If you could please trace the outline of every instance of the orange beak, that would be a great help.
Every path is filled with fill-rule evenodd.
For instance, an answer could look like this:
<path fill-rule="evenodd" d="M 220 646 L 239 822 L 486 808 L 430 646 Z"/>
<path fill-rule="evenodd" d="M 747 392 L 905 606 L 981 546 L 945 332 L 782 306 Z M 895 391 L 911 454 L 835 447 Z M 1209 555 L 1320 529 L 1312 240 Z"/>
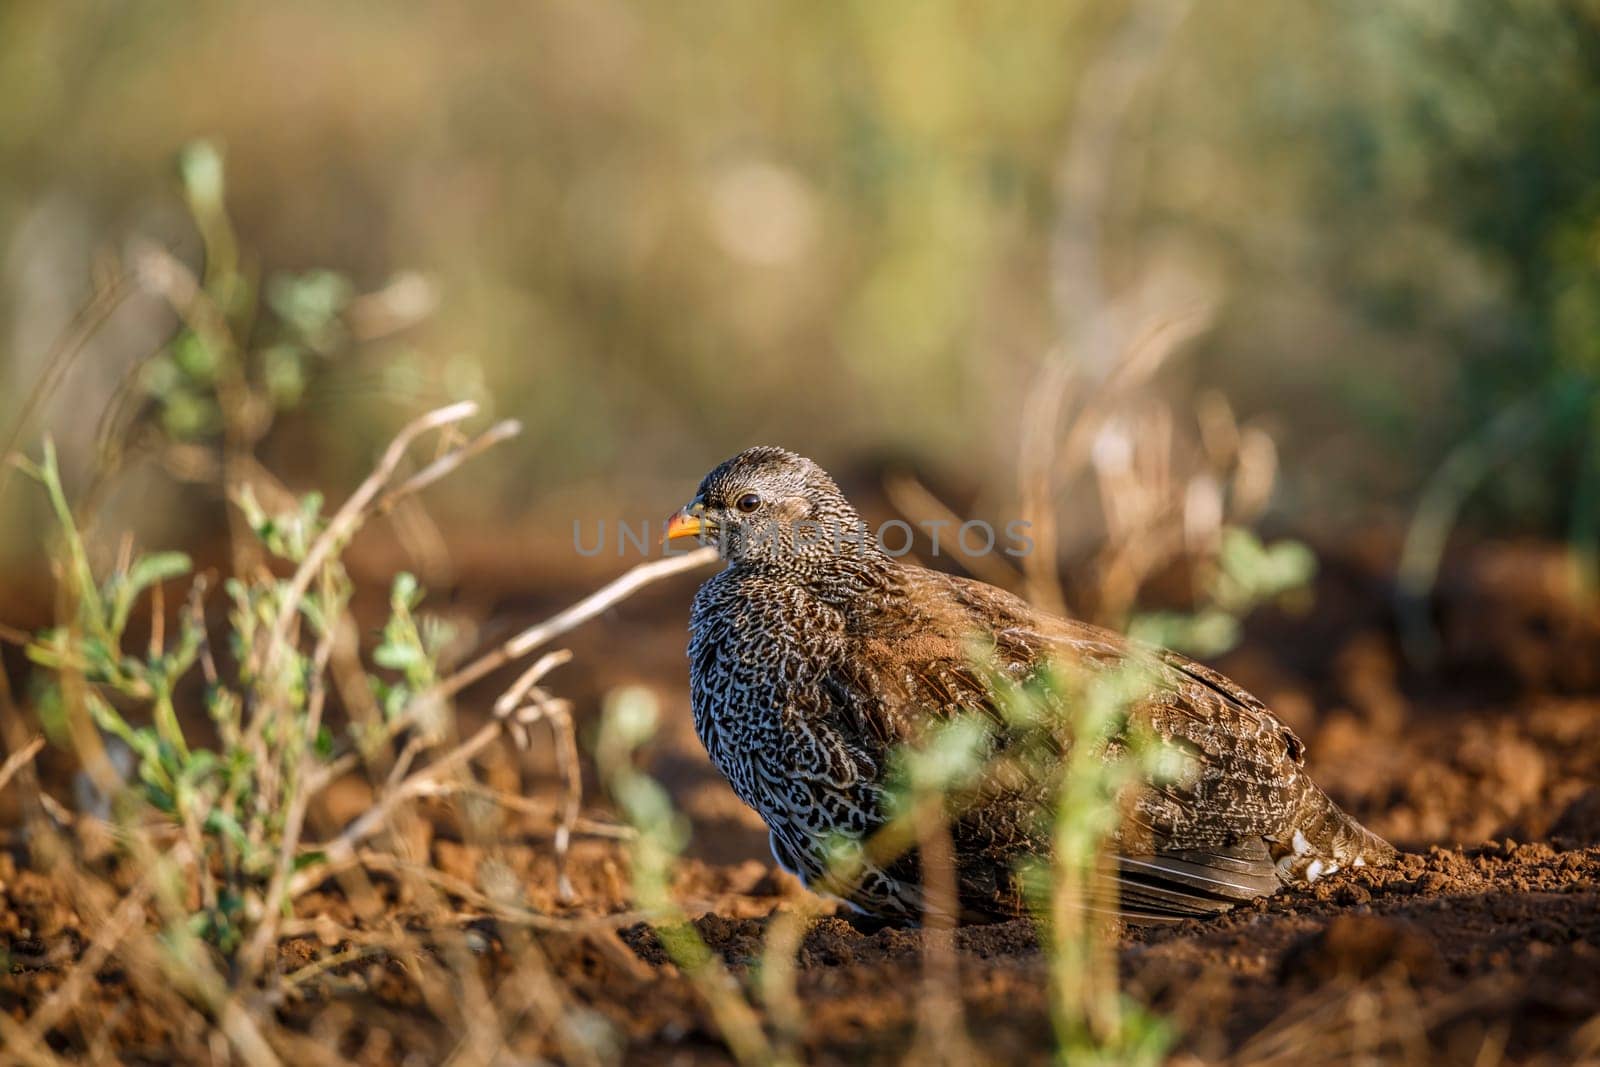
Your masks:
<path fill-rule="evenodd" d="M 666 526 L 663 542 L 668 542 L 681 537 L 698 536 L 705 530 L 706 526 L 701 514 L 704 505 L 697 505 L 681 509 L 670 517 Z"/>

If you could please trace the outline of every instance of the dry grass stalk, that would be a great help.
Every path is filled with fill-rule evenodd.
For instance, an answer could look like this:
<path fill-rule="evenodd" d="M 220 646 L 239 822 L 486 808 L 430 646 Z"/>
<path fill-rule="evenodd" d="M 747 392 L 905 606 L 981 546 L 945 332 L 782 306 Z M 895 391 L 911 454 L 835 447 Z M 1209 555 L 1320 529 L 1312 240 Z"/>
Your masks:
<path fill-rule="evenodd" d="M 181 951 L 162 950 L 143 921 L 152 903 L 169 931 L 184 928 L 185 906 L 170 886 L 197 886 L 203 905 L 216 905 L 214 875 L 194 858 L 203 853 L 199 821 L 187 818 L 177 830 L 178 843 L 162 854 L 154 843 L 171 832 L 151 827 L 112 827 L 144 872 L 137 889 L 108 908 L 102 883 L 73 865 L 71 894 L 85 917 L 100 915 L 95 936 L 58 991 L 8 1044 L 19 1049 L 39 1048 L 38 1062 L 53 1062 L 42 1038 L 76 1013 L 95 975 L 114 952 L 123 961 L 129 985 L 155 1000 L 172 999 L 175 1018 L 200 1005 L 243 1063 L 276 1064 L 279 1052 L 303 1045 L 261 1012 L 252 990 L 287 927 L 281 915 L 287 903 L 333 876 L 350 877 L 363 868 L 383 870 L 412 887 L 407 891 L 449 914 L 444 893 L 524 932 L 542 928 L 589 936 L 619 964 L 636 973 L 641 965 L 615 936 L 614 928 L 643 916 L 613 916 L 602 921 L 544 916 L 435 871 L 360 846 L 391 828 L 412 800 L 461 792 L 491 793 L 465 773 L 472 760 L 509 731 L 526 745 L 528 725 L 541 719 L 551 722 L 564 788 L 553 812 L 563 893 L 570 894 L 564 862 L 572 834 L 589 830 L 624 837 L 618 829 L 581 820 L 576 746 L 569 707 L 536 684 L 569 656 L 555 651 L 525 670 L 496 703 L 499 718 L 417 769 L 412 764 L 430 746 L 414 733 L 389 769 L 388 782 L 374 807 L 325 843 L 301 846 L 309 806 L 320 791 L 359 762 L 353 754 L 325 763 L 312 762 L 307 744 L 298 763 L 263 786 L 288 800 L 284 830 L 259 914 L 230 981 L 218 972 L 190 935 Z M 280 599 L 265 642 L 255 647 L 255 667 L 271 675 L 297 638 L 299 605 L 315 584 L 324 593 L 339 554 L 361 524 L 443 477 L 471 457 L 516 432 L 511 422 L 445 447 L 417 472 L 391 485 L 407 448 L 424 432 L 453 425 L 476 411 L 472 405 L 455 405 L 416 419 L 397 436 L 372 474 L 312 542 Z M 460 1009 L 459 1031 L 473 1036 L 456 1058 L 478 1063 L 507 1051 L 501 1019 L 516 1020 L 531 1006 L 571 1062 L 594 1061 L 588 1039 L 562 1021 L 570 1013 L 558 984 L 532 942 L 519 947 L 517 971 L 498 997 L 484 986 L 461 934 L 445 933 L 442 964 L 419 962 L 413 973 L 437 1017 L 448 1022 Z M 715 556 L 706 551 L 641 565 L 559 615 L 518 635 L 423 694 L 385 732 L 391 740 L 436 713 L 448 696 L 595 616 L 653 581 L 703 565 Z M 337 652 L 353 646 L 354 625 L 346 614 L 324 629 L 310 657 L 304 731 L 313 736 L 319 727 Z M 89 685 L 71 665 L 61 672 L 67 706 L 83 711 Z M 266 702 L 257 706 L 242 741 L 260 748 L 266 723 L 277 711 Z M 42 743 L 31 740 L 0 767 L 0 786 L 25 767 Z M 108 796 L 120 780 L 102 751 L 85 762 L 98 769 Z M 196 582 L 184 611 L 203 633 L 203 582 Z M 219 669 L 203 639 L 197 658 L 208 684 L 219 681 Z M 158 654 L 167 642 L 160 600 L 149 646 Z M 87 827 L 96 820 L 71 815 L 52 803 L 63 824 Z M 85 754 L 97 749 L 98 735 L 82 714 L 73 717 L 91 736 Z M 300 971 L 288 989 L 339 965 Z M 103 1043 L 106 1029 L 81 1021 L 80 1031 Z M 54 850 L 70 853 L 72 844 L 52 833 Z M 320 852 L 313 865 L 296 870 L 298 858 Z M 494 794 L 503 807 L 519 807 L 520 799 Z M 327 1059 L 316 1051 L 308 1051 L 309 1063 Z"/>
<path fill-rule="evenodd" d="M 918 798 L 914 815 L 918 844 L 918 856 L 923 878 L 924 912 L 922 935 L 923 959 L 923 992 L 917 1003 L 918 1040 L 910 1062 L 960 1065 L 984 1062 L 966 1033 L 955 934 L 960 912 L 953 847 L 941 795 Z"/>
<path fill-rule="evenodd" d="M 38 736 L 10 755 L 0 767 L 0 789 L 4 789 L 18 772 L 33 759 L 46 743 L 42 736 Z"/>
<path fill-rule="evenodd" d="M 43 362 L 43 368 L 22 407 L 1 451 L 0 456 L 8 456 L 13 453 L 26 432 L 35 414 L 58 388 L 73 364 L 112 315 L 136 290 L 128 276 L 118 274 L 103 281 L 60 333 Z M 10 484 L 11 466 L 0 466 L 0 500 Z"/>
<path fill-rule="evenodd" d="M 638 564 L 610 583 L 553 617 L 519 632 L 492 651 L 476 659 L 439 683 L 432 695 L 439 699 L 446 699 L 504 666 L 582 624 L 652 583 L 705 566 L 719 558 L 714 547 L 706 546 L 684 554 Z"/>
<path fill-rule="evenodd" d="M 965 520 L 914 476 L 904 473 L 895 473 L 885 479 L 884 488 L 890 503 L 914 524 L 957 530 Z M 955 556 L 958 563 L 976 578 L 1005 589 L 1018 589 L 1022 575 L 1001 555 L 991 551 L 971 555 L 963 554 Z"/>
<path fill-rule="evenodd" d="M 373 472 L 341 507 L 315 541 L 295 571 L 253 671 L 267 676 L 284 648 L 288 632 L 313 581 L 330 558 L 375 511 L 374 502 L 392 478 L 412 443 L 424 433 L 458 423 L 478 414 L 477 404 L 465 402 L 427 413 L 408 424 L 389 445 Z M 385 495 L 384 499 L 391 502 L 400 495 L 420 490 L 453 470 L 482 449 L 512 436 L 521 429 L 515 422 L 499 424 L 473 442 L 446 455 Z"/>

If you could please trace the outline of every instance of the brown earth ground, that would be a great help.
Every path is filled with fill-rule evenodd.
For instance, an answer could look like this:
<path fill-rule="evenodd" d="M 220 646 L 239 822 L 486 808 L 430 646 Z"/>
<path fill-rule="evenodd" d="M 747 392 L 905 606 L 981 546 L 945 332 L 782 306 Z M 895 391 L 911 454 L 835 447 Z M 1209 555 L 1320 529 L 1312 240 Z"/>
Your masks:
<path fill-rule="evenodd" d="M 1462 552 L 1447 569 L 1433 614 L 1441 645 L 1427 672 L 1402 666 L 1384 552 L 1326 557 L 1314 611 L 1297 617 L 1268 612 L 1251 621 L 1244 645 L 1218 665 L 1266 700 L 1307 740 L 1312 773 L 1348 810 L 1408 851 L 1395 868 L 1352 870 L 1209 921 L 1119 932 L 1117 944 L 1126 991 L 1171 1019 L 1176 1062 L 1600 1063 L 1600 617 L 1563 594 L 1563 558 L 1538 546 L 1496 546 Z M 663 730 L 646 752 L 646 768 L 667 784 L 695 831 L 675 887 L 705 940 L 752 986 L 773 912 L 793 905 L 803 891 L 769 864 L 762 827 L 711 771 L 688 723 L 683 625 L 692 578 L 657 586 L 574 636 L 575 663 L 550 682 L 591 717 L 609 687 L 644 683 L 662 697 Z M 727 1061 L 706 1008 L 645 926 L 621 924 L 620 936 L 535 931 L 531 938 L 562 982 L 567 1010 L 585 1013 L 600 1041 L 632 1063 Z M 924 984 L 921 934 L 905 930 L 865 931 L 831 916 L 812 927 L 799 950 L 798 992 L 808 1021 L 798 1043 L 808 1059 L 825 1063 L 899 1061 L 915 1043 Z M 281 1020 L 359 1063 L 443 1062 L 454 1043 L 406 961 L 379 954 L 308 972 L 275 1008 Z M 494 845 L 472 845 L 461 812 L 441 803 L 408 827 L 408 852 L 471 884 L 496 863 L 515 874 L 534 909 L 573 917 L 618 914 L 631 907 L 625 852 L 616 843 L 585 837 L 573 849 L 576 906 L 557 902 L 549 835 L 535 824 L 503 826 Z M 1017 922 L 959 931 L 959 984 L 965 1027 L 981 1056 L 997 1064 L 1049 1060 L 1048 967 L 1030 923 Z M 50 874 L 30 869 L 22 835 L 12 834 L 0 867 L 0 1008 L 20 1021 L 57 988 L 91 936 Z M 531 952 L 528 931 L 482 917 L 462 893 L 427 901 L 380 874 L 365 893 L 330 884 L 298 902 L 299 918 L 328 916 L 351 930 L 407 929 L 427 944 L 439 930 L 462 930 L 491 991 Z M 131 1063 L 211 1062 L 218 1046 L 134 995 L 114 958 L 91 989 L 98 1028 L 65 1023 L 50 1040 L 69 1059 L 98 1048 Z M 456 597 L 462 612 L 491 608 L 516 622 L 541 616 L 595 585 L 574 574 L 567 589 L 546 582 L 519 596 Z M 542 796 L 552 768 L 537 752 L 520 762 L 508 750 L 486 766 L 489 781 Z M 291 973 L 352 945 L 308 933 L 281 946 L 280 970 Z M 530 1022 L 512 1043 L 520 1055 L 567 1058 L 548 1028 Z M 368 801 L 366 786 L 351 782 L 334 797 L 323 828 L 335 828 Z M 41 759 L 45 784 L 62 799 L 71 796 L 71 764 L 54 750 Z M 505 581 L 475 582 L 469 550 L 458 589 L 506 589 Z"/>

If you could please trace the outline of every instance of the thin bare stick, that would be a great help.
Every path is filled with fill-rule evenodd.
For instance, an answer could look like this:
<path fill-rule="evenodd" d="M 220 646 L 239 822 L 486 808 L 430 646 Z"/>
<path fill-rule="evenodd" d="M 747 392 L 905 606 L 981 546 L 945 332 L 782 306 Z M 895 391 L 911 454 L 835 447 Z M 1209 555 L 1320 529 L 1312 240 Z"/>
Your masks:
<path fill-rule="evenodd" d="M 923 947 L 923 987 L 919 1000 L 918 1041 L 922 1053 L 921 1062 L 958 1064 L 978 1061 L 965 1028 L 956 947 L 954 940 L 959 907 L 954 855 L 941 794 L 931 791 L 917 800 L 915 817 L 924 896 Z"/>
<path fill-rule="evenodd" d="M 570 650 L 556 650 L 544 655 L 525 671 L 496 701 L 493 707 L 496 717 L 505 717 L 515 711 L 523 702 L 529 691 L 546 675 L 553 669 L 570 661 L 572 657 Z"/>
<path fill-rule="evenodd" d="M 494 789 L 475 783 L 441 783 L 430 795 L 446 796 L 454 793 L 480 797 L 510 811 L 540 818 L 559 818 L 558 814 L 545 805 L 530 798 Z M 637 830 L 630 826 L 579 816 L 572 823 L 572 832 L 586 836 L 627 841 L 637 838 Z"/>
<path fill-rule="evenodd" d="M 360 525 L 369 506 L 392 477 L 412 443 L 424 433 L 465 420 L 478 413 L 478 405 L 469 401 L 455 404 L 427 413 L 405 426 L 390 444 L 372 473 L 345 502 L 313 544 L 298 567 L 284 596 L 264 647 L 265 660 L 258 666 L 263 674 L 270 668 L 284 644 L 292 621 L 315 576 L 332 555 Z"/>
<path fill-rule="evenodd" d="M 520 632 L 493 651 L 480 657 L 436 685 L 430 695 L 441 699 L 451 696 L 515 659 L 588 621 L 645 586 L 673 575 L 696 569 L 716 560 L 718 555 L 715 547 L 707 546 L 686 554 L 638 564 L 608 584 L 554 617 Z"/>
<path fill-rule="evenodd" d="M 504 420 L 478 436 L 441 456 L 383 495 L 372 508 L 372 514 L 381 516 L 386 514 L 403 499 L 416 493 L 440 480 L 474 457 L 494 446 L 521 433 L 522 424 L 515 420 Z"/>
<path fill-rule="evenodd" d="M 920 525 L 945 525 L 957 531 L 966 520 L 949 507 L 912 474 L 898 473 L 885 479 L 885 490 L 891 504 L 911 521 Z M 1016 589 L 1020 579 L 1019 573 L 1002 555 L 991 552 L 969 555 L 965 554 L 955 557 L 961 566 L 976 577 L 1006 589 Z"/>
<path fill-rule="evenodd" d="M 1064 357 L 1053 353 L 1037 376 L 1024 406 L 1019 447 L 1019 495 L 1022 514 L 1034 543 L 1032 550 L 1023 557 L 1028 600 L 1044 609 L 1060 613 L 1063 608 L 1058 560 L 1058 532 L 1054 497 L 1056 484 L 1055 459 L 1057 429 L 1073 374 Z"/>
<path fill-rule="evenodd" d="M 550 702 L 548 715 L 555 743 L 558 771 L 564 786 L 563 800 L 554 848 L 558 881 L 558 898 L 563 905 L 573 901 L 577 898 L 568 875 L 568 857 L 571 835 L 581 809 L 582 792 L 581 775 L 575 729 L 569 706 L 564 702 Z"/>
<path fill-rule="evenodd" d="M 31 761 L 44 746 L 46 740 L 40 736 L 34 738 L 23 747 L 9 756 L 0 768 L 0 790 L 4 789 L 11 779 L 25 765 Z"/>
<path fill-rule="evenodd" d="M 405 947 L 403 942 L 388 941 L 362 944 L 316 959 L 285 976 L 280 982 L 285 989 L 293 989 L 336 967 L 364 959 L 390 954 Z"/>
<path fill-rule="evenodd" d="M 503 723 L 496 721 L 488 724 L 449 753 L 412 775 L 396 789 L 387 792 L 378 803 L 355 820 L 335 839 L 320 847 L 323 857 L 322 862 L 298 872 L 289 883 L 287 895 L 290 900 L 296 898 L 328 877 L 328 868 L 340 866 L 354 856 L 357 846 L 385 827 L 400 805 L 425 793 L 430 783 L 465 764 L 500 736 L 503 731 Z"/>
<path fill-rule="evenodd" d="M 338 633 L 338 626 L 330 626 L 319 641 L 314 653 L 304 746 L 296 769 L 293 794 L 278 853 L 278 861 L 266 894 L 261 921 L 241 955 L 240 970 L 247 982 L 256 975 L 269 950 L 275 943 L 277 928 L 310 801 L 314 795 L 310 787 L 313 774 L 313 751 L 327 696 L 327 667 Z"/>
<path fill-rule="evenodd" d="M 417 733 L 408 740 L 397 757 L 385 783 L 385 788 L 389 790 L 397 788 L 404 780 L 417 756 L 426 748 L 431 746 L 431 739 L 424 733 Z"/>
<path fill-rule="evenodd" d="M 198 657 L 207 686 L 215 686 L 220 678 L 205 623 L 204 598 L 209 582 L 207 575 L 199 575 L 194 581 L 191 586 L 186 609 L 192 625 L 199 636 L 199 644 Z"/>
<path fill-rule="evenodd" d="M 159 659 L 165 652 L 165 598 L 163 585 L 157 582 L 151 589 L 150 607 L 151 623 L 151 631 L 149 641 L 149 652 L 152 660 Z"/>
<path fill-rule="evenodd" d="M 62 984 L 27 1021 L 30 1038 L 42 1038 L 75 1006 L 106 960 L 133 928 L 144 920 L 146 907 L 152 888 L 148 873 L 122 900 L 107 921 L 102 923 L 94 939 Z"/>

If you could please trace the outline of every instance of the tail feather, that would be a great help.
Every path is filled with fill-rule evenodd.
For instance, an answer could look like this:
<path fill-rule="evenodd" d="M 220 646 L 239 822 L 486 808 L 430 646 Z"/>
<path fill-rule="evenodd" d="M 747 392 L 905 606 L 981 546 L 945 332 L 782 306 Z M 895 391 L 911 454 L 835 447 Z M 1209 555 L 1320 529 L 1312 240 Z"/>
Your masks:
<path fill-rule="evenodd" d="M 1145 854 L 1116 856 L 1116 869 L 1102 886 L 1117 894 L 1117 910 L 1125 920 L 1136 922 L 1157 922 L 1212 915 L 1249 900 L 1275 892 L 1281 885 L 1268 851 L 1260 839 L 1233 846 L 1221 846 L 1213 850 L 1161 851 Z"/>
<path fill-rule="evenodd" d="M 1279 876 L 1286 881 L 1310 881 L 1344 868 L 1363 866 L 1382 866 L 1391 863 L 1398 852 L 1393 846 L 1340 809 L 1321 789 L 1311 784 L 1287 837 L 1273 841 L 1273 854 Z"/>

